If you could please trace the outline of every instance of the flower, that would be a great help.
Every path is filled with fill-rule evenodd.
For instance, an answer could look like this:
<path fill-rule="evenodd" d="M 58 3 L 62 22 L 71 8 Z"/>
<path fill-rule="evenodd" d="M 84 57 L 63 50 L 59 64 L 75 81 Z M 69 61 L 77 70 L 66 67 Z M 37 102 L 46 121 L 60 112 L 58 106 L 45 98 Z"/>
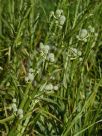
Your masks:
<path fill-rule="evenodd" d="M 89 35 L 87 30 L 86 29 L 82 29 L 79 31 L 79 35 L 76 36 L 77 39 L 82 41 L 87 42 L 87 39 Z"/>
<path fill-rule="evenodd" d="M 18 109 L 18 115 L 19 115 L 23 114 L 23 110 L 22 109 Z"/>
<path fill-rule="evenodd" d="M 12 103 L 12 108 L 15 113 L 17 111 L 17 107 L 15 103 Z"/>
<path fill-rule="evenodd" d="M 33 81 L 34 80 L 34 76 L 33 73 L 28 73 L 28 76 L 25 77 L 25 81 L 28 82 L 29 81 Z"/>
<path fill-rule="evenodd" d="M 53 76 L 50 77 L 51 80 L 55 80 L 55 77 Z"/>
<path fill-rule="evenodd" d="M 60 17 L 63 12 L 63 10 L 61 9 L 57 9 L 56 12 L 56 17 Z"/>
<path fill-rule="evenodd" d="M 23 114 L 20 114 L 19 117 L 19 119 L 22 119 L 23 118 Z"/>
<path fill-rule="evenodd" d="M 73 56 L 81 56 L 82 54 L 82 52 L 76 48 L 69 48 L 71 49 L 73 54 L 75 55 Z"/>
<path fill-rule="evenodd" d="M 28 76 L 26 76 L 25 79 L 26 82 L 30 81 L 29 80 Z"/>
<path fill-rule="evenodd" d="M 94 33 L 95 32 L 95 28 L 90 25 L 88 28 L 91 33 Z"/>
<path fill-rule="evenodd" d="M 95 37 L 97 38 L 98 37 L 98 33 L 95 33 Z"/>
<path fill-rule="evenodd" d="M 14 102 L 12 103 L 16 103 L 16 99 L 14 97 L 12 101 Z"/>
<path fill-rule="evenodd" d="M 40 47 L 41 51 L 45 54 L 49 54 L 48 53 L 50 49 L 49 45 L 45 45 L 42 43 L 40 43 Z"/>
<path fill-rule="evenodd" d="M 79 34 L 79 38 L 82 39 L 86 38 L 88 35 L 88 31 L 85 29 L 81 29 L 83 30 L 80 30 Z"/>
<path fill-rule="evenodd" d="M 0 65 L 0 70 L 4 70 L 3 69 Z"/>
<path fill-rule="evenodd" d="M 50 17 L 54 16 L 54 11 L 51 11 L 50 13 Z"/>
<path fill-rule="evenodd" d="M 53 85 L 50 83 L 51 84 L 48 84 L 45 86 L 45 90 L 52 90 L 53 89 Z"/>
<path fill-rule="evenodd" d="M 83 60 L 82 56 L 81 58 L 80 56 L 79 61 L 82 62 Z"/>
<path fill-rule="evenodd" d="M 20 120 L 21 119 L 23 118 L 23 110 L 22 109 L 18 109 L 18 112 L 17 112 Z"/>
<path fill-rule="evenodd" d="M 45 45 L 45 46 L 43 50 L 44 53 L 47 54 L 48 54 L 48 53 L 50 49 L 49 45 Z"/>
<path fill-rule="evenodd" d="M 55 60 L 54 54 L 53 53 L 49 53 L 48 56 L 48 60 L 52 62 L 56 61 Z"/>
<path fill-rule="evenodd" d="M 41 41 L 40 45 L 40 49 L 43 49 L 44 47 L 44 45 Z"/>
<path fill-rule="evenodd" d="M 56 85 L 57 86 L 53 86 L 53 88 L 56 92 L 58 90 L 58 86 Z"/>
<path fill-rule="evenodd" d="M 33 73 L 34 71 L 34 69 L 30 68 L 29 71 L 29 73 Z"/>
<path fill-rule="evenodd" d="M 59 19 L 59 23 L 62 27 L 64 25 L 66 18 L 63 14 L 62 17 L 61 15 Z"/>
<path fill-rule="evenodd" d="M 31 73 L 29 73 L 28 76 L 29 80 L 32 81 L 34 80 L 34 75 Z"/>

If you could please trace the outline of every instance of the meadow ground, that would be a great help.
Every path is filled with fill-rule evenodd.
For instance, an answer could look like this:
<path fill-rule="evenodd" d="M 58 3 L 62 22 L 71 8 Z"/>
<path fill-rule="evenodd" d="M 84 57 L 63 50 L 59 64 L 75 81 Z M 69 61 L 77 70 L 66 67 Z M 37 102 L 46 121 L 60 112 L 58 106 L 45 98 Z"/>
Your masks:
<path fill-rule="evenodd" d="M 28 0 L 0 0 L 0 136 L 102 136 L 102 53 L 101 55 L 102 47 L 102 0 Z"/>

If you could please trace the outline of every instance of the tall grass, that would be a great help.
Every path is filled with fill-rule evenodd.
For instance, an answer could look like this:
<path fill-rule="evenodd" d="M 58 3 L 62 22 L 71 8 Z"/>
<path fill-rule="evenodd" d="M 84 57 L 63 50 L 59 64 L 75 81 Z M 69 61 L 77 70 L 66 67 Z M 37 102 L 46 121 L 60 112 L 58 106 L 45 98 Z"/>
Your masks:
<path fill-rule="evenodd" d="M 102 47 L 102 17 L 101 19 L 102 11 L 102 2 L 93 0 L 58 0 L 60 1 L 46 0 L 0 0 L 0 135 L 5 136 L 26 136 L 30 135 L 32 136 L 36 135 L 41 136 L 101 136 L 102 128 L 102 60 L 101 62 L 102 57 L 101 53 Z"/>

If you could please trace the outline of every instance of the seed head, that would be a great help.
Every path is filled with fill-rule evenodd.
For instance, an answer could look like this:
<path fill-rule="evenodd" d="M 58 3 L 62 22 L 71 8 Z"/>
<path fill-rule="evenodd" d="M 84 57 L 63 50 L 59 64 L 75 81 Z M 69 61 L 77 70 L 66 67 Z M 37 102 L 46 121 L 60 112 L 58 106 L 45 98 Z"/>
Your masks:
<path fill-rule="evenodd" d="M 59 22 L 61 26 L 63 26 L 66 20 L 66 18 L 63 14 L 59 19 Z"/>

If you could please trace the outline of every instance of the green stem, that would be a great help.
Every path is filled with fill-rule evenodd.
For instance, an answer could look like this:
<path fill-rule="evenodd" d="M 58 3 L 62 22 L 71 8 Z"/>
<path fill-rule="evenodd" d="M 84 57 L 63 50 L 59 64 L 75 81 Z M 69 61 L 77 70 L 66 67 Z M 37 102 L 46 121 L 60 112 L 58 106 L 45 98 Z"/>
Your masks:
<path fill-rule="evenodd" d="M 8 122 L 14 119 L 15 117 L 15 115 L 12 115 L 4 119 L 0 120 L 0 124 L 5 124 L 3 123 Z"/>

